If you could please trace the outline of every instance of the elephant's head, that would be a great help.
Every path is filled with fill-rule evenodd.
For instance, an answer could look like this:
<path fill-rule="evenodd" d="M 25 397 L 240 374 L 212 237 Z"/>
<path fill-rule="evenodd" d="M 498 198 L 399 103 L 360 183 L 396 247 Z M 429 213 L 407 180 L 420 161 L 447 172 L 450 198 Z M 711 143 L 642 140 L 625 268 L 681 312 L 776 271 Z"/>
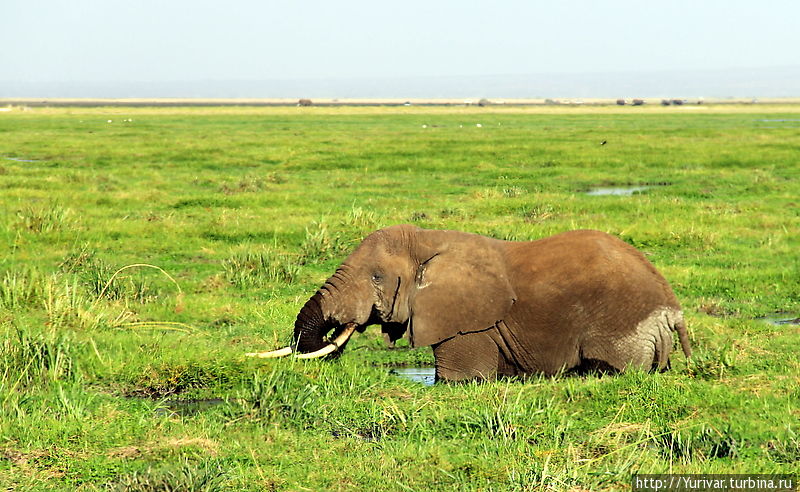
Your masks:
<path fill-rule="evenodd" d="M 461 333 L 484 330 L 491 327 L 507 313 L 514 301 L 515 296 L 508 279 L 504 260 L 499 251 L 499 241 L 472 234 L 450 231 L 427 230 L 408 225 L 401 225 L 379 230 L 369 235 L 301 309 L 296 319 L 294 331 L 294 347 L 256 355 L 263 357 L 287 355 L 293 351 L 322 355 L 338 352 L 353 332 L 378 323 L 392 341 L 407 334 L 413 346 L 432 345 Z M 324 337 L 332 330 L 334 342 L 325 342 Z"/>

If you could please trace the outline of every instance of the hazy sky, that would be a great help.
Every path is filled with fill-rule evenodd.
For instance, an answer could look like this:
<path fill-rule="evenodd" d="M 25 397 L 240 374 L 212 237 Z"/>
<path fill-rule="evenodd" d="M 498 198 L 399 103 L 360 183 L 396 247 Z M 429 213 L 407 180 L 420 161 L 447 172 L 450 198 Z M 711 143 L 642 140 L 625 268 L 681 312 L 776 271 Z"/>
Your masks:
<path fill-rule="evenodd" d="M 649 70 L 687 70 L 800 65 L 800 0 L 672 0 L 551 0 L 512 1 L 426 0 L 382 1 L 224 0 L 0 0 L 0 81 L 119 81 L 234 80 L 552 73 L 586 73 Z"/>

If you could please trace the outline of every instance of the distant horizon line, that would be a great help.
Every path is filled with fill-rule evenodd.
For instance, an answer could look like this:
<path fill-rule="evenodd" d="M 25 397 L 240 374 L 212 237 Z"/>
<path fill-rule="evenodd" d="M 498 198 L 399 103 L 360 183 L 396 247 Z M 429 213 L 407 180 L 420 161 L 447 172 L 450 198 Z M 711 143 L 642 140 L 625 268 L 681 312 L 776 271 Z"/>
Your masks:
<path fill-rule="evenodd" d="M 697 97 L 627 97 L 621 98 L 599 97 L 593 98 L 571 97 L 543 98 L 463 98 L 459 97 L 447 98 L 296 98 L 262 98 L 244 97 L 222 98 L 190 97 L 96 97 L 0 97 L 0 106 L 59 107 L 89 107 L 116 106 L 120 107 L 179 106 L 317 106 L 581 106 L 635 105 L 635 100 L 644 105 L 691 106 L 744 104 L 800 104 L 800 95 L 792 97 L 773 97 L 761 98 L 739 97 L 711 98 Z"/>
<path fill-rule="evenodd" d="M 199 77 L 152 79 L 100 79 L 96 80 L 80 79 L 43 80 L 39 79 L 0 79 L 0 84 L 22 83 L 41 84 L 162 84 L 185 83 L 248 83 L 310 81 L 316 82 L 333 81 L 337 82 L 375 80 L 402 80 L 456 78 L 475 78 L 564 76 L 568 77 L 601 75 L 606 76 L 639 74 L 639 75 L 673 73 L 690 73 L 733 72 L 759 70 L 793 70 L 800 69 L 800 64 L 786 64 L 784 65 L 754 66 L 744 66 L 725 68 L 674 68 L 634 70 L 574 71 L 526 72 L 504 72 L 476 74 L 452 74 L 448 75 L 436 74 L 402 75 L 321 75 L 317 76 L 303 75 L 284 77 L 279 76 L 261 77 Z"/>

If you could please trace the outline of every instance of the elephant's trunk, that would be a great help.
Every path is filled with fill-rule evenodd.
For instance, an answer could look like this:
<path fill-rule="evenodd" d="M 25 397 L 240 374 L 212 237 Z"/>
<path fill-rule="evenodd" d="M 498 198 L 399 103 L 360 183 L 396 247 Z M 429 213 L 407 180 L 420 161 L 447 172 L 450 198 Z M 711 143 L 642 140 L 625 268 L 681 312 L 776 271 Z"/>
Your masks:
<path fill-rule="evenodd" d="M 300 311 L 295 321 L 294 334 L 294 345 L 296 345 L 298 351 L 304 353 L 317 351 L 327 345 L 323 340 L 324 335 L 333 327 L 327 322 L 321 306 L 322 294 L 318 292 L 309 299 Z"/>
<path fill-rule="evenodd" d="M 301 309 L 295 321 L 294 340 L 296 351 L 302 353 L 317 352 L 333 343 L 335 350 L 332 356 L 338 356 L 350 336 L 357 328 L 362 327 L 369 321 L 372 305 L 364 291 L 362 283 L 354 282 L 351 268 L 344 262 L 340 267 L 305 304 Z M 323 339 L 330 330 L 334 330 L 335 339 L 330 343 Z"/>
<path fill-rule="evenodd" d="M 251 357 L 268 358 L 284 357 L 294 353 L 300 358 L 337 357 L 355 331 L 364 328 L 371 319 L 372 307 L 369 296 L 364 294 L 364 282 L 354 282 L 351 268 L 345 262 L 302 307 L 296 318 L 292 345 L 281 349 L 264 352 L 256 352 L 244 354 Z M 334 338 L 328 342 L 324 337 L 333 329 Z"/>

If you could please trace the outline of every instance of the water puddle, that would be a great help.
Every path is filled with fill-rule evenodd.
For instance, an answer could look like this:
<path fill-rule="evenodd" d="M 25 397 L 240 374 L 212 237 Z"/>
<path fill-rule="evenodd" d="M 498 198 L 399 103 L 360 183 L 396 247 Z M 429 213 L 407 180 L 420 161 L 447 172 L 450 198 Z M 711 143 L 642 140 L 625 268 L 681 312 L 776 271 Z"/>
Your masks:
<path fill-rule="evenodd" d="M 168 400 L 162 401 L 160 406 L 155 410 L 155 414 L 161 416 L 177 415 L 180 416 L 191 416 L 196 414 L 226 403 L 225 399 L 219 398 L 211 398 L 207 399 Z"/>
<path fill-rule="evenodd" d="M 432 386 L 435 382 L 435 367 L 400 367 L 398 368 L 392 368 L 388 373 L 428 386 Z"/>
<path fill-rule="evenodd" d="M 585 193 L 586 195 L 593 196 L 607 196 L 611 195 L 618 196 L 629 196 L 636 193 L 640 193 L 650 188 L 650 186 L 631 186 L 627 187 L 600 187 L 591 189 Z"/>
<path fill-rule="evenodd" d="M 779 129 L 796 128 L 800 128 L 800 119 L 760 119 L 756 122 L 763 123 L 767 123 L 767 125 L 757 125 L 758 128 L 767 129 Z"/>
<path fill-rule="evenodd" d="M 794 317 L 787 313 L 777 315 L 764 317 L 758 319 L 772 325 L 778 326 L 791 325 L 800 325 L 800 317 Z"/>

